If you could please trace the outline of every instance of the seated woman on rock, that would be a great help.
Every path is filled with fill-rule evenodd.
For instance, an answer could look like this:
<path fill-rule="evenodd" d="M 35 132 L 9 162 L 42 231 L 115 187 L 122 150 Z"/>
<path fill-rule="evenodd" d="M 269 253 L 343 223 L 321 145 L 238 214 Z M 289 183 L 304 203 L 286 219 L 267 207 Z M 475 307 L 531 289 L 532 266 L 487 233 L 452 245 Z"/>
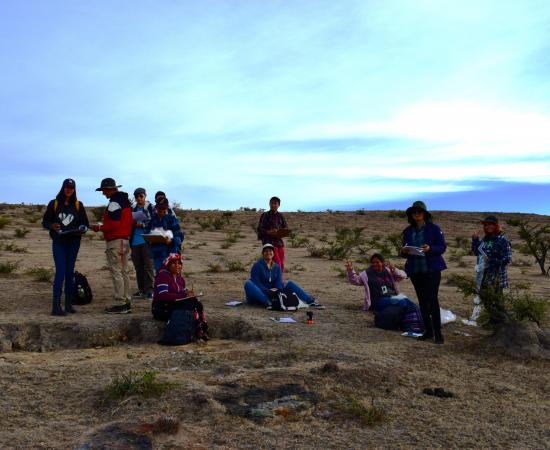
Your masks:
<path fill-rule="evenodd" d="M 155 278 L 154 292 L 152 303 L 152 309 L 153 317 L 157 320 L 165 322 L 169 320 L 174 310 L 179 309 L 190 310 L 194 312 L 195 320 L 198 321 L 198 338 L 208 338 L 207 333 L 208 328 L 204 312 L 203 306 L 199 299 L 195 297 L 193 291 L 186 289 L 185 285 L 185 281 L 182 275 L 182 256 L 177 253 L 171 253 L 163 262 L 162 266 Z"/>
<path fill-rule="evenodd" d="M 268 243 L 262 246 L 262 258 L 255 262 L 251 270 L 251 278 L 245 282 L 244 288 L 247 302 L 252 304 L 255 303 L 267 307 L 271 306 L 273 296 L 278 290 L 286 289 L 290 290 L 297 294 L 300 300 L 312 307 L 322 309 L 323 307 L 316 302 L 314 297 L 307 293 L 297 284 L 291 281 L 283 284 L 282 273 L 280 266 L 274 262 L 274 249 L 273 245 Z"/>
<path fill-rule="evenodd" d="M 366 311 L 372 310 L 375 315 L 380 314 L 389 307 L 397 307 L 401 310 L 399 316 L 399 328 L 404 331 L 420 333 L 423 331 L 424 327 L 418 305 L 399 293 L 397 286 L 398 282 L 407 278 L 406 273 L 398 269 L 390 263 L 386 263 L 384 258 L 380 253 L 376 253 L 371 256 L 370 261 L 371 265 L 368 269 L 358 274 L 354 271 L 352 262 L 347 260 L 346 265 L 348 280 L 352 284 L 364 287 L 365 295 L 363 310 Z"/>

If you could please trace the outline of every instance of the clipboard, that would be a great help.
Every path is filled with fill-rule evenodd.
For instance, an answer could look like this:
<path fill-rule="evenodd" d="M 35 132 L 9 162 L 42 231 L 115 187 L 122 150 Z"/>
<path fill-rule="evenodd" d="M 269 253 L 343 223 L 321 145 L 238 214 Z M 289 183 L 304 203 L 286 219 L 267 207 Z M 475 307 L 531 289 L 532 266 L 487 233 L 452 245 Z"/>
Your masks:
<path fill-rule="evenodd" d="M 164 236 L 156 234 L 144 234 L 140 236 L 146 241 L 151 244 L 166 244 L 166 239 Z"/>
<path fill-rule="evenodd" d="M 282 238 L 287 237 L 291 234 L 291 230 L 286 228 L 280 228 L 282 229 L 278 229 L 274 232 L 267 232 L 268 236 L 275 238 Z"/>

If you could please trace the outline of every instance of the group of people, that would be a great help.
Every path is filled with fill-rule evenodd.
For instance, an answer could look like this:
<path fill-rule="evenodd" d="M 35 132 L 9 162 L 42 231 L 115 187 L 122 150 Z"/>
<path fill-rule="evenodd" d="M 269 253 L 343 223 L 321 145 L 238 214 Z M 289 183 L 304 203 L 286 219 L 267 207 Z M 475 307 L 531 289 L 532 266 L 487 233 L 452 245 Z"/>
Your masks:
<path fill-rule="evenodd" d="M 132 298 L 145 298 L 155 301 L 154 286 L 155 278 L 165 266 L 166 258 L 171 254 L 179 254 L 184 237 L 177 217 L 171 208 L 164 192 L 160 191 L 156 193 L 154 206 L 146 200 L 146 190 L 140 187 L 134 190 L 134 203 L 131 202 L 127 193 L 119 190 L 120 187 L 113 178 L 104 178 L 97 189 L 108 199 L 108 204 L 102 215 L 102 220 L 90 226 L 84 206 L 77 198 L 75 181 L 71 179 L 64 180 L 61 188 L 55 199 L 49 202 L 41 225 L 50 231 L 55 268 L 52 303 L 52 315 L 61 316 L 75 312 L 72 302 L 74 287 L 74 269 L 82 235 L 90 229 L 96 232 L 102 232 L 106 245 L 107 264 L 111 275 L 116 304 L 106 309 L 107 313 L 125 314 L 131 311 Z M 138 291 L 130 295 L 129 262 L 131 258 L 136 272 Z M 145 236 L 155 230 L 161 230 L 154 243 L 146 243 Z M 63 282 L 65 294 L 64 309 L 61 305 Z"/>
<path fill-rule="evenodd" d="M 447 247 L 443 231 L 432 221 L 432 216 L 423 202 L 417 201 L 405 211 L 409 225 L 403 230 L 401 256 L 406 258 L 405 272 L 384 261 L 383 255 L 375 254 L 370 259 L 370 268 L 358 274 L 354 271 L 352 262 L 347 261 L 346 266 L 349 280 L 352 284 L 365 286 L 365 303 L 363 309 L 382 315 L 391 308 L 399 313 L 401 330 L 415 332 L 422 331 L 419 340 L 433 340 L 437 344 L 444 344 L 444 339 L 441 328 L 441 319 L 438 295 L 441 278 L 441 272 L 447 268 L 443 255 Z M 508 287 L 507 266 L 511 263 L 512 252 L 510 242 L 503 233 L 496 216 L 490 215 L 481 221 L 485 233 L 481 239 L 477 232 L 472 235 L 472 252 L 478 257 L 477 274 L 478 288 L 481 296 L 488 290 L 501 292 Z M 420 316 L 416 310 L 416 305 L 398 292 L 397 283 L 407 277 L 411 280 L 419 302 Z"/>
<path fill-rule="evenodd" d="M 95 232 L 102 232 L 106 243 L 107 260 L 112 279 L 116 305 L 106 309 L 107 313 L 129 313 L 133 296 L 152 300 L 152 312 L 155 319 L 167 321 L 175 309 L 193 310 L 202 330 L 207 330 L 202 303 L 192 290 L 187 289 L 182 274 L 182 261 L 181 248 L 184 236 L 177 217 L 171 208 L 164 192 L 156 192 L 154 205 L 147 201 L 145 188 L 135 188 L 133 203 L 127 193 L 121 191 L 113 178 L 104 178 L 97 189 L 109 200 L 101 221 L 90 226 L 84 206 L 77 198 L 75 180 L 65 179 L 56 198 L 49 202 L 42 223 L 52 237 L 52 251 L 56 269 L 53 286 L 52 315 L 61 316 L 76 312 L 72 304 L 74 285 L 74 269 L 82 235 L 90 228 Z M 432 221 L 432 216 L 423 202 L 417 201 L 405 211 L 409 224 L 403 231 L 401 256 L 406 258 L 405 271 L 399 270 L 379 253 L 372 254 L 369 269 L 356 274 L 352 261 L 345 262 L 349 283 L 364 286 L 365 293 L 363 310 L 375 313 L 375 323 L 383 323 L 393 317 L 399 317 L 399 329 L 420 333 L 419 339 L 443 343 L 438 295 L 442 271 L 447 268 L 443 256 L 447 247 L 443 231 Z M 289 231 L 285 217 L 278 211 L 281 202 L 278 197 L 272 197 L 269 202 L 270 209 L 261 215 L 257 228 L 258 238 L 262 241 L 261 256 L 252 266 L 250 279 L 245 282 L 244 289 L 247 302 L 270 308 L 279 291 L 293 292 L 306 306 L 323 308 L 314 297 L 292 281 L 284 282 L 284 238 Z M 478 258 L 478 285 L 481 293 L 488 288 L 502 290 L 508 286 L 507 266 L 511 261 L 511 246 L 494 215 L 483 219 L 484 235 L 481 239 L 476 232 L 472 238 L 472 250 Z M 406 278 L 411 280 L 419 302 L 419 306 L 398 291 L 397 283 Z M 138 291 L 130 296 L 129 262 L 130 256 L 135 268 Z M 64 308 L 60 305 L 64 283 L 65 295 Z M 150 242 L 149 237 L 154 234 L 156 238 Z"/>

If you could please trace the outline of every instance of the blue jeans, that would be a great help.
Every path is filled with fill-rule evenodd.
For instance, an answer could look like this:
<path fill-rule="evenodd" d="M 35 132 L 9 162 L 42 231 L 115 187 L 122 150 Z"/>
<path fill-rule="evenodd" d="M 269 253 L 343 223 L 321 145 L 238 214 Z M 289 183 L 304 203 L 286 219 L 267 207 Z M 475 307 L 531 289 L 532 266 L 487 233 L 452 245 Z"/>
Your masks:
<path fill-rule="evenodd" d="M 271 305 L 271 299 L 256 285 L 250 280 L 247 280 L 244 286 L 246 301 L 251 304 L 258 303 L 266 307 Z M 301 287 L 292 281 L 288 281 L 284 287 L 287 288 L 295 292 L 301 300 L 308 304 L 313 302 L 314 300 L 311 296 L 304 291 Z"/>
<path fill-rule="evenodd" d="M 74 273 L 75 265 L 80 245 L 80 239 L 69 239 L 65 240 L 57 239 L 52 239 L 52 251 L 56 270 L 53 285 L 53 299 L 60 299 L 62 292 L 63 282 L 65 282 L 65 303 L 70 305 L 72 298 L 74 286 Z"/>

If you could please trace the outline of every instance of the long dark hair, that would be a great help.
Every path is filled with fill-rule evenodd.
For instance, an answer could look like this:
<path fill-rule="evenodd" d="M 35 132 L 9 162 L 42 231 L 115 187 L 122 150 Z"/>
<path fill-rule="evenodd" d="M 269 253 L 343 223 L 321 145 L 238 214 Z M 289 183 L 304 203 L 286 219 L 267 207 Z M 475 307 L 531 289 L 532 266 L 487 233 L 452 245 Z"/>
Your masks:
<path fill-rule="evenodd" d="M 65 203 L 65 197 L 63 184 L 59 192 L 56 197 L 56 199 L 60 205 Z M 75 186 L 73 194 L 69 197 L 69 202 L 67 202 L 75 207 L 77 206 L 77 204 L 76 187 Z"/>
<path fill-rule="evenodd" d="M 373 259 L 376 259 L 380 260 L 383 264 L 385 261 L 385 259 L 381 253 L 375 253 L 370 257 L 370 261 L 372 264 Z"/>

